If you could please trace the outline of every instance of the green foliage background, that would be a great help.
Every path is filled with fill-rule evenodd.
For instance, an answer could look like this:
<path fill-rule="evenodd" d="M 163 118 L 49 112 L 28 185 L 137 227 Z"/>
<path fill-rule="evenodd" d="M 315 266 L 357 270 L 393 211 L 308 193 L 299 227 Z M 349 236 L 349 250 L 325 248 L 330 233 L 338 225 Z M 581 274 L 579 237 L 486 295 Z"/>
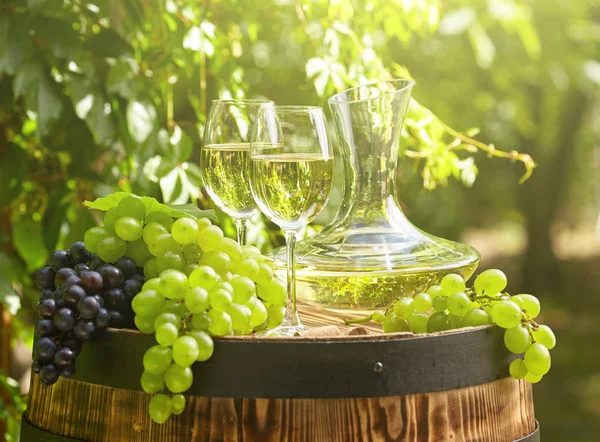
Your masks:
<path fill-rule="evenodd" d="M 518 258 L 492 263 L 506 267 L 513 291 L 530 291 L 540 296 L 547 309 L 546 321 L 558 331 L 560 344 L 553 370 L 537 391 L 538 414 L 546 441 L 590 441 L 599 433 L 600 396 L 597 366 L 600 352 L 582 345 L 600 334 L 600 327 L 582 328 L 573 324 L 598 312 L 599 289 L 588 284 L 600 260 L 565 262 L 557 258 L 552 233 L 557 225 L 575 226 L 591 224 L 598 215 L 594 184 L 600 169 L 597 152 L 595 169 L 593 151 L 598 135 L 598 86 L 600 82 L 600 2 L 596 0 L 265 0 L 261 1 L 231 0 L 0 0 L 0 203 L 3 208 L 0 235 L 0 300 L 13 316 L 14 341 L 31 342 L 31 313 L 37 295 L 29 277 L 51 251 L 81 239 L 85 230 L 99 221 L 80 203 L 119 190 L 158 197 L 171 204 L 194 202 L 207 209 L 211 204 L 203 194 L 198 165 L 198 149 L 210 100 L 219 97 L 267 97 L 283 104 L 323 104 L 331 93 L 370 80 L 412 76 L 417 83 L 406 124 L 399 169 L 400 194 L 411 221 L 428 232 L 456 239 L 468 228 L 498 228 L 507 223 L 519 225 L 526 234 L 527 248 Z M 282 242 L 275 227 L 257 219 L 249 239 L 266 250 Z M 11 417 L 8 437 L 15 438 L 21 401 L 10 405 L 0 400 L 0 417 Z M 321 220 L 324 224 L 335 209 L 336 193 Z M 533 157 L 540 166 L 522 187 L 518 179 L 533 172 Z M 17 399 L 14 383 L 3 374 L 1 379 Z M 587 359 L 573 353 L 573 348 L 586 348 Z M 234 232 L 230 221 L 221 216 L 230 236 Z"/>

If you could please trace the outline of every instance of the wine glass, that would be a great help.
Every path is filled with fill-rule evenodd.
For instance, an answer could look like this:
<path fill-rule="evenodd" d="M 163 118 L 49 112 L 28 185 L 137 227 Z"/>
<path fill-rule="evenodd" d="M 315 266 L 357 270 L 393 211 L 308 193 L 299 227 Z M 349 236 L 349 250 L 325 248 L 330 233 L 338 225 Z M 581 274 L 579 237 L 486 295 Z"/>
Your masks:
<path fill-rule="evenodd" d="M 285 106 L 263 105 L 259 110 L 252 134 L 250 149 L 250 186 L 253 197 L 261 211 L 284 231 L 286 241 L 287 263 L 287 298 L 286 313 L 281 325 L 265 334 L 291 336 L 304 329 L 297 312 L 296 297 L 294 249 L 297 233 L 317 216 L 326 205 L 332 190 L 334 169 L 332 147 L 328 139 L 326 128 L 326 119 L 322 108 L 313 106 Z"/>
<path fill-rule="evenodd" d="M 218 207 L 234 219 L 237 229 L 237 237 L 239 245 L 244 245 L 248 220 L 256 213 L 257 209 L 249 188 L 248 167 L 249 144 L 252 126 L 256 120 L 257 112 L 261 105 L 274 103 L 269 100 L 247 99 L 236 99 L 234 100 L 213 100 L 211 108 L 208 116 L 201 149 L 200 168 L 205 187 L 210 197 Z"/>

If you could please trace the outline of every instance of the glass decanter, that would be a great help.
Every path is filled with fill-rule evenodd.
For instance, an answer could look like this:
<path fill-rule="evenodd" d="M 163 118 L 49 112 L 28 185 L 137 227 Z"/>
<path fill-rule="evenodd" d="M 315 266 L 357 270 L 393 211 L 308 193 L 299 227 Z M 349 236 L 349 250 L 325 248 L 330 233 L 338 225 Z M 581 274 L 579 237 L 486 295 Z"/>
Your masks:
<path fill-rule="evenodd" d="M 364 85 L 336 94 L 328 100 L 334 119 L 344 171 L 342 204 L 330 224 L 317 234 L 298 243 L 296 247 L 297 296 L 300 301 L 334 310 L 353 309 L 365 311 L 387 307 L 400 296 L 411 296 L 440 281 L 445 274 L 455 272 L 468 279 L 479 263 L 479 253 L 470 246 L 430 235 L 413 226 L 402 212 L 396 196 L 395 174 L 402 128 L 414 82 L 407 80 L 391 80 Z M 285 252 L 277 249 L 275 256 L 279 269 L 285 268 Z"/>

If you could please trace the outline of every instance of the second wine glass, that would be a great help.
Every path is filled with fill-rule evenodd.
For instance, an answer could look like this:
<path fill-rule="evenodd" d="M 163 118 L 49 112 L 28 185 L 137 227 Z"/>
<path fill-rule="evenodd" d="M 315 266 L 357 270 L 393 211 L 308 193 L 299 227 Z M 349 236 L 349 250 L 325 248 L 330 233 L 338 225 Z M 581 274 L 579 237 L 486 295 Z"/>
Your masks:
<path fill-rule="evenodd" d="M 332 190 L 334 169 L 333 160 L 333 151 L 327 135 L 325 116 L 321 107 L 309 106 L 284 106 L 262 105 L 259 111 L 251 139 L 250 154 L 250 186 L 252 194 L 260 210 L 284 231 L 287 251 L 287 297 L 286 314 L 280 326 L 267 332 L 267 335 L 291 336 L 304 329 L 297 312 L 296 299 L 295 268 L 294 250 L 297 233 L 317 216 L 325 206 Z"/>
<path fill-rule="evenodd" d="M 248 220 L 257 212 L 256 205 L 252 197 L 249 186 L 248 165 L 249 144 L 252 126 L 256 119 L 258 110 L 261 105 L 274 104 L 271 100 L 241 99 L 235 100 L 213 100 L 206 124 L 201 151 L 200 167 L 205 188 L 213 201 L 218 207 L 233 218 L 236 224 L 238 243 L 244 245 Z"/>

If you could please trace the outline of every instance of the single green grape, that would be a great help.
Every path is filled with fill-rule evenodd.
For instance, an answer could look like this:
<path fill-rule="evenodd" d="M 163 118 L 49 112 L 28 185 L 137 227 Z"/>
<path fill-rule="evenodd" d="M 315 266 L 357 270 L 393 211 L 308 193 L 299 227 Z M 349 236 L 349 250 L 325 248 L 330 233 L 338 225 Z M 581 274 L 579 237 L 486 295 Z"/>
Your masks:
<path fill-rule="evenodd" d="M 261 258 L 263 257 L 261 251 L 256 246 L 250 245 L 244 245 L 242 246 L 241 247 L 243 252 L 243 256 L 248 257 L 255 257 Z"/>
<path fill-rule="evenodd" d="M 196 221 L 199 231 L 201 231 L 207 227 L 210 227 L 212 224 L 210 220 L 210 219 L 203 217 L 205 218 L 200 218 L 196 220 Z"/>
<path fill-rule="evenodd" d="M 202 362 L 208 360 L 212 355 L 214 351 L 214 343 L 212 339 L 209 334 L 203 331 L 199 330 L 191 330 L 190 335 L 194 340 L 195 338 L 198 348 L 198 355 L 196 361 Z"/>
<path fill-rule="evenodd" d="M 399 299 L 394 306 L 394 314 L 399 318 L 406 318 L 412 314 L 415 309 L 414 302 L 413 298 L 408 297 L 404 297 Z"/>
<path fill-rule="evenodd" d="M 226 290 L 222 289 L 217 289 L 210 292 L 208 296 L 210 304 L 210 306 L 214 309 L 222 311 L 227 311 L 230 306 L 231 306 L 232 302 L 232 297 L 231 293 Z"/>
<path fill-rule="evenodd" d="M 196 341 L 193 337 L 185 335 L 187 336 L 180 336 L 174 341 L 173 346 L 172 354 L 174 362 L 178 364 L 183 367 L 188 367 L 195 361 L 198 356 L 199 349 Z M 165 327 L 166 325 L 160 326 Z"/>
<path fill-rule="evenodd" d="M 207 312 L 210 319 L 210 323 L 209 330 L 213 335 L 220 336 L 224 336 L 230 334 L 232 328 L 232 324 L 231 317 L 226 312 L 214 309 Z"/>
<path fill-rule="evenodd" d="M 151 373 L 147 371 L 143 371 L 141 378 L 141 386 L 144 392 L 149 393 L 156 393 L 160 391 L 164 388 L 164 373 Z"/>
<path fill-rule="evenodd" d="M 455 293 L 460 292 L 464 292 L 466 285 L 464 280 L 461 276 L 457 274 L 452 273 L 444 276 L 440 284 L 443 295 L 447 297 Z"/>
<path fill-rule="evenodd" d="M 449 314 L 449 316 L 451 323 L 451 329 L 458 329 L 462 327 L 463 327 L 463 322 L 464 316 Z"/>
<path fill-rule="evenodd" d="M 103 219 L 104 226 L 114 229 L 117 221 L 119 219 L 118 210 L 116 207 L 114 207 L 105 212 Z"/>
<path fill-rule="evenodd" d="M 216 250 L 212 250 L 214 251 L 209 251 L 203 254 L 202 258 L 199 263 L 203 265 L 208 265 L 214 269 L 219 275 L 223 275 L 230 271 L 230 267 L 231 261 L 229 257 L 226 253 Z"/>
<path fill-rule="evenodd" d="M 182 252 L 184 257 L 188 262 L 193 263 L 198 263 L 201 259 L 203 255 L 202 249 L 196 244 L 192 243 L 182 247 Z"/>
<path fill-rule="evenodd" d="M 533 384 L 534 384 L 540 381 L 543 377 L 543 375 L 538 375 L 529 371 L 526 375 L 524 379 L 529 382 Z"/>
<path fill-rule="evenodd" d="M 182 270 L 183 273 L 189 278 L 191 274 L 195 269 L 199 267 L 199 264 L 191 263 L 187 263 Z"/>
<path fill-rule="evenodd" d="M 127 242 L 117 237 L 106 237 L 98 243 L 97 248 L 97 253 L 100 258 L 107 263 L 116 261 L 124 255 L 127 248 Z"/>
<path fill-rule="evenodd" d="M 135 218 L 140 221 L 144 220 L 146 213 L 146 209 L 145 205 L 142 200 L 136 197 L 132 196 L 128 196 L 121 200 L 117 206 L 118 214 L 119 218 L 127 217 L 131 217 Z"/>
<path fill-rule="evenodd" d="M 232 303 L 232 304 L 228 306 L 226 310 L 230 317 L 232 322 L 232 329 L 238 331 L 243 331 L 249 328 L 251 323 L 252 312 L 249 307 L 245 306 L 246 305 Z"/>
<path fill-rule="evenodd" d="M 435 311 L 440 312 L 444 312 L 447 308 L 447 298 L 443 296 L 435 296 L 432 301 L 432 305 Z"/>
<path fill-rule="evenodd" d="M 175 315 L 181 319 L 187 318 L 189 312 L 183 301 L 176 299 L 169 299 L 165 304 L 162 310 L 162 313 L 171 313 Z"/>
<path fill-rule="evenodd" d="M 208 291 L 212 290 L 221 279 L 212 267 L 204 265 L 201 265 L 194 270 L 190 275 L 189 280 L 190 285 L 194 287 L 200 287 Z"/>
<path fill-rule="evenodd" d="M 287 298 L 287 289 L 285 283 L 277 278 L 273 278 L 268 284 L 259 284 L 257 287 L 257 292 L 259 297 L 265 301 L 275 305 L 285 305 Z"/>
<path fill-rule="evenodd" d="M 233 295 L 234 294 L 234 290 L 233 287 L 229 281 L 221 281 L 212 289 L 214 290 L 219 289 L 223 289 L 227 291 Z"/>
<path fill-rule="evenodd" d="M 236 264 L 236 268 L 235 270 L 239 275 L 247 277 L 254 281 L 258 274 L 259 270 L 259 265 L 255 259 L 249 258 L 245 258 L 238 264 Z"/>
<path fill-rule="evenodd" d="M 164 297 L 160 293 L 155 290 L 147 290 L 139 293 L 135 296 L 132 302 L 132 310 L 138 315 L 156 317 L 161 313 L 166 301 Z"/>
<path fill-rule="evenodd" d="M 92 253 L 97 253 L 98 245 L 103 239 L 113 236 L 115 236 L 114 230 L 110 229 L 106 227 L 93 227 L 87 230 L 84 235 L 84 243 L 87 249 Z"/>
<path fill-rule="evenodd" d="M 427 325 L 427 332 L 430 333 L 443 331 L 450 330 L 452 326 L 450 318 L 448 314 L 444 312 L 436 312 L 431 315 L 428 320 Z"/>
<path fill-rule="evenodd" d="M 445 294 L 444 293 L 440 285 L 433 285 L 425 292 L 430 295 L 433 300 L 437 297 L 443 296 Z"/>
<path fill-rule="evenodd" d="M 172 346 L 177 339 L 179 335 L 179 330 L 177 326 L 171 323 L 165 323 L 156 328 L 156 332 L 155 336 L 156 340 L 160 345 L 165 346 Z"/>
<path fill-rule="evenodd" d="M 541 344 L 550 350 L 554 348 L 556 344 L 556 338 L 551 328 L 545 325 L 539 325 L 538 328 L 533 330 L 532 334 L 535 341 Z"/>
<path fill-rule="evenodd" d="M 225 253 L 229 256 L 231 260 L 237 262 L 242 260 L 243 256 L 243 250 L 241 246 L 235 241 L 229 238 L 223 238 L 221 242 L 219 247 L 221 251 Z"/>
<path fill-rule="evenodd" d="M 233 302 L 243 304 L 247 302 L 250 298 L 256 294 L 256 287 L 253 281 L 247 277 L 241 276 L 234 276 L 229 283 L 233 290 Z"/>
<path fill-rule="evenodd" d="M 155 329 L 154 326 L 155 316 L 142 316 L 136 314 L 134 318 L 134 322 L 136 326 L 142 333 L 149 334 L 154 333 Z"/>
<path fill-rule="evenodd" d="M 142 287 L 142 291 L 151 290 L 157 290 L 157 292 L 159 288 L 160 278 L 156 277 L 155 278 L 147 279 L 143 286 Z"/>
<path fill-rule="evenodd" d="M 189 290 L 190 282 L 185 274 L 176 270 L 165 270 L 160 275 L 159 291 L 164 297 L 171 299 L 181 299 L 185 297 Z"/>
<path fill-rule="evenodd" d="M 464 317 L 469 311 L 471 306 L 471 302 L 468 296 L 463 292 L 457 292 L 447 297 L 447 308 L 450 314 L 461 317 Z"/>
<path fill-rule="evenodd" d="M 201 248 L 205 252 L 219 249 L 223 240 L 223 233 L 221 229 L 217 226 L 211 225 L 200 230 L 198 234 L 196 242 Z"/>
<path fill-rule="evenodd" d="M 148 244 L 155 243 L 157 239 L 160 235 L 169 234 L 168 230 L 161 224 L 154 222 L 149 222 L 143 229 L 142 237 L 145 243 Z"/>
<path fill-rule="evenodd" d="M 406 320 L 398 316 L 394 313 L 389 313 L 385 318 L 382 324 L 383 332 L 386 333 L 390 333 L 403 332 L 410 331 L 410 327 Z M 407 297 L 403 299 L 408 299 Z"/>
<path fill-rule="evenodd" d="M 144 265 L 143 269 L 145 278 L 148 280 L 153 279 L 157 279 L 160 273 L 158 271 L 156 258 L 150 258 Z"/>
<path fill-rule="evenodd" d="M 507 329 L 504 334 L 504 342 L 507 349 L 513 353 L 518 354 L 526 353 L 525 352 L 529 347 L 531 343 L 531 337 L 529 331 L 527 327 L 521 324 L 520 324 L 515 327 Z"/>
<path fill-rule="evenodd" d="M 484 310 L 480 308 L 472 308 L 464 317 L 462 324 L 465 328 L 470 326 L 473 327 L 487 325 L 491 323 L 491 318 L 489 314 Z"/>
<path fill-rule="evenodd" d="M 180 245 L 176 243 L 171 234 L 167 233 L 158 235 L 153 242 L 148 243 L 148 248 L 151 254 L 156 257 L 163 255 L 169 251 L 179 253 L 180 251 Z"/>
<path fill-rule="evenodd" d="M 190 366 L 184 367 L 174 362 L 165 372 L 165 383 L 167 387 L 171 392 L 176 393 L 181 393 L 189 389 L 193 382 L 193 375 Z"/>
<path fill-rule="evenodd" d="M 159 424 L 161 424 L 167 421 L 171 415 L 173 411 L 171 401 L 169 397 L 163 394 L 159 394 L 152 397 L 150 401 L 149 408 L 149 413 L 152 420 Z"/>
<path fill-rule="evenodd" d="M 430 295 L 426 293 L 418 293 L 413 299 L 414 309 L 419 312 L 426 312 L 432 308 L 432 299 Z"/>
<path fill-rule="evenodd" d="M 175 221 L 172 226 L 171 231 L 174 240 L 178 243 L 182 245 L 186 245 L 191 244 L 195 242 L 198 236 L 199 230 L 197 223 L 193 220 L 189 218 L 180 218 Z"/>
<path fill-rule="evenodd" d="M 286 310 L 283 305 L 278 305 L 274 304 L 267 307 L 268 313 L 268 327 L 273 328 L 281 324 L 285 315 Z"/>
<path fill-rule="evenodd" d="M 154 325 L 155 329 L 158 329 L 161 325 L 166 324 L 172 324 L 178 328 L 181 323 L 181 318 L 177 315 L 173 313 L 162 313 L 155 318 Z"/>
<path fill-rule="evenodd" d="M 422 313 L 418 313 L 414 312 L 414 313 L 410 315 L 407 319 L 407 321 L 413 333 L 419 334 L 420 333 L 426 333 L 427 331 L 428 316 Z"/>
<path fill-rule="evenodd" d="M 185 261 L 181 253 L 169 251 L 163 255 L 156 257 L 157 270 L 161 273 L 166 270 L 172 269 L 181 271 L 183 270 Z"/>
<path fill-rule="evenodd" d="M 540 343 L 535 343 L 530 345 L 528 349 L 525 351 L 524 360 L 526 366 L 529 372 L 538 375 L 545 375 L 550 370 L 551 364 L 551 358 L 548 349 Z"/>
<path fill-rule="evenodd" d="M 264 323 L 268 318 L 268 311 L 266 307 L 258 298 L 253 296 L 244 304 L 249 307 L 252 312 L 250 324 L 252 327 L 256 327 Z"/>
<path fill-rule="evenodd" d="M 202 331 L 207 330 L 210 328 L 211 320 L 207 313 L 203 313 L 201 314 L 195 314 L 193 315 L 191 325 L 194 330 L 200 330 Z"/>
<path fill-rule="evenodd" d="M 507 277 L 501 270 L 495 269 L 489 269 L 478 275 L 474 283 L 474 288 L 477 293 L 481 295 L 494 295 L 503 291 L 507 285 Z"/>
<path fill-rule="evenodd" d="M 125 217 L 118 219 L 115 225 L 115 231 L 118 237 L 126 241 L 136 241 L 142 238 L 143 230 L 142 225 L 140 221 L 132 217 Z"/>
<path fill-rule="evenodd" d="M 171 231 L 171 227 L 174 221 L 172 217 L 165 213 L 160 211 L 152 211 L 147 214 L 145 218 L 145 222 L 147 225 L 152 223 L 156 223 L 160 224 L 165 227 L 165 229 L 169 232 Z"/>
<path fill-rule="evenodd" d="M 258 271 L 255 277 L 254 276 L 254 281 L 257 283 L 265 284 L 269 282 L 273 277 L 274 272 L 271 266 L 261 261 L 258 265 Z"/>
<path fill-rule="evenodd" d="M 372 320 L 377 323 L 383 323 L 383 322 L 385 318 L 385 313 L 382 311 L 374 311 L 372 315 Z"/>
<path fill-rule="evenodd" d="M 178 415 L 182 413 L 184 411 L 185 407 L 185 396 L 181 394 L 177 394 L 173 396 L 172 395 L 171 402 L 173 410 L 173 414 Z"/>
<path fill-rule="evenodd" d="M 150 253 L 146 244 L 143 240 L 144 239 L 140 239 L 132 242 L 128 242 L 126 251 L 124 255 L 133 259 L 137 265 L 143 267 L 150 258 L 154 257 Z"/>
<path fill-rule="evenodd" d="M 492 318 L 495 324 L 503 328 L 513 328 L 520 324 L 522 316 L 522 312 L 518 305 L 511 301 L 507 300 L 501 300 L 503 301 L 494 302 L 491 313 Z"/>
<path fill-rule="evenodd" d="M 512 362 L 511 363 L 509 367 L 509 372 L 511 376 L 515 379 L 522 379 L 526 377 L 528 373 L 528 371 L 523 360 L 521 359 L 517 359 Z"/>
<path fill-rule="evenodd" d="M 528 314 L 529 318 L 534 319 L 539 315 L 541 308 L 539 300 L 535 296 L 528 294 L 518 294 L 520 295 L 513 296 L 512 299 L 517 299 L 521 300 L 522 304 L 522 309 Z"/>
<path fill-rule="evenodd" d="M 165 372 L 168 369 L 172 362 L 172 352 L 171 348 L 158 345 L 149 348 L 145 353 L 143 359 L 143 365 L 145 370 L 152 374 L 157 374 Z"/>
<path fill-rule="evenodd" d="M 200 287 L 191 287 L 186 295 L 184 300 L 185 304 L 189 311 L 195 314 L 198 313 L 202 313 L 206 311 L 210 305 L 208 292 L 204 289 Z"/>

